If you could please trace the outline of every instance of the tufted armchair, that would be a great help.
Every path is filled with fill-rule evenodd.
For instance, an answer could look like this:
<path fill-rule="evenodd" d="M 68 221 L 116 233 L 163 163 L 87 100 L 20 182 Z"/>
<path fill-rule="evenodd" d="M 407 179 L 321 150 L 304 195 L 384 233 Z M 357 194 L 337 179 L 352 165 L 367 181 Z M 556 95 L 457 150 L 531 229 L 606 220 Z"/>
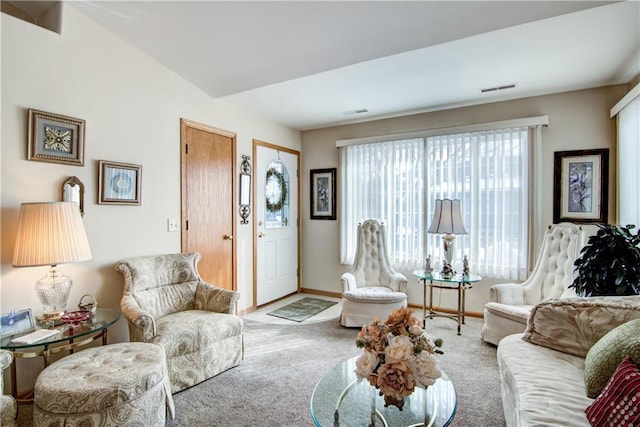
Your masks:
<path fill-rule="evenodd" d="M 532 308 L 540 302 L 554 298 L 565 298 L 577 296 L 574 290 L 569 288 L 574 278 L 574 262 L 578 256 L 583 243 L 583 233 L 581 228 L 571 223 L 559 223 L 549 227 L 545 232 L 540 253 L 533 270 L 528 278 L 520 284 L 510 283 L 493 285 L 490 289 L 490 300 L 484 307 L 484 323 L 482 334 L 484 341 L 497 345 L 501 339 L 507 335 L 524 332 Z"/>
<path fill-rule="evenodd" d="M 200 253 L 179 253 L 173 254 L 130 258 L 118 262 L 114 268 L 125 276 L 124 291 L 121 301 L 121 309 L 128 322 L 131 341 L 156 343 L 164 347 L 172 394 L 199 383 L 239 364 L 243 357 L 243 324 L 241 319 L 234 314 L 238 293 L 216 287 L 203 281 L 197 270 Z"/>
<path fill-rule="evenodd" d="M 391 267 L 387 257 L 384 225 L 373 219 L 369 219 L 358 225 L 357 241 L 355 259 L 351 271 L 343 274 L 340 279 L 343 288 L 341 324 L 348 327 L 360 327 L 371 322 L 374 317 L 383 320 L 390 314 L 393 309 L 402 307 L 407 305 L 407 296 L 406 292 L 407 278 L 403 275 L 394 271 Z"/>
<path fill-rule="evenodd" d="M 0 397 L 0 425 L 7 427 L 16 427 L 16 422 L 17 408 L 15 399 L 11 396 L 2 394 Z M 4 350 L 0 350 L 0 393 L 4 393 L 4 385 L 3 376 L 4 370 L 10 366 L 14 357 L 11 352 Z"/>

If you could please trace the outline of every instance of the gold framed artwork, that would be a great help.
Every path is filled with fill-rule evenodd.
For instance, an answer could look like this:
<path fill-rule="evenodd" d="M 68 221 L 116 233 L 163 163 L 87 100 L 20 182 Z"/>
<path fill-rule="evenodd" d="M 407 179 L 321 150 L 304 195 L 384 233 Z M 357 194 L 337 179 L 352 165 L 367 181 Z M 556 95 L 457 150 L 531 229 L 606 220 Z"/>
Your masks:
<path fill-rule="evenodd" d="M 141 205 L 141 178 L 142 166 L 140 165 L 99 160 L 99 191 L 98 204 Z"/>
<path fill-rule="evenodd" d="M 28 160 L 66 164 L 80 166 L 84 166 L 85 132 L 85 120 L 46 112 L 33 109 L 28 109 Z"/>

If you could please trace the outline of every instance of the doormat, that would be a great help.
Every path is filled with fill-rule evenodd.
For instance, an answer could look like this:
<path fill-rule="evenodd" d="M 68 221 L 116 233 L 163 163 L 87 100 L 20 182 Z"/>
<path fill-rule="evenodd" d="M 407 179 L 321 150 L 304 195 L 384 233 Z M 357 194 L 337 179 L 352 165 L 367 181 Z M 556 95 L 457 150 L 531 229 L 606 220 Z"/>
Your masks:
<path fill-rule="evenodd" d="M 306 297 L 297 301 L 265 314 L 297 322 L 301 322 L 319 313 L 336 304 L 338 302 L 310 297 Z"/>

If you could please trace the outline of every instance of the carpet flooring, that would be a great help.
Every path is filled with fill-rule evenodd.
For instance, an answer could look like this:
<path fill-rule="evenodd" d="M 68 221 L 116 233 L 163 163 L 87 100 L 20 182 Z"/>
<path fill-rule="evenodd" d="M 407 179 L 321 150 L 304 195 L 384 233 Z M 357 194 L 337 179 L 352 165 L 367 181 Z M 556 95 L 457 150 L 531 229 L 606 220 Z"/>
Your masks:
<path fill-rule="evenodd" d="M 298 322 L 302 322 L 338 303 L 337 302 L 311 297 L 306 297 L 292 303 L 267 313 L 265 314 L 272 316 L 286 319 Z"/>
<path fill-rule="evenodd" d="M 174 395 L 176 418 L 167 422 L 167 426 L 258 427 L 311 427 L 310 399 L 315 386 L 325 373 L 341 361 L 360 354 L 354 343 L 358 329 L 345 329 L 335 320 L 305 325 L 277 325 L 245 320 L 244 359 L 240 365 L 202 383 Z M 500 396 L 500 385 L 495 348 L 483 342 L 480 337 L 482 319 L 468 318 L 462 329 L 462 335 L 457 337 L 455 321 L 444 318 L 427 319 L 427 334 L 444 339 L 444 354 L 439 356 L 440 365 L 453 382 L 457 394 L 458 410 L 451 427 L 500 427 L 505 425 Z M 19 426 L 30 426 L 32 405 L 20 406 Z"/>

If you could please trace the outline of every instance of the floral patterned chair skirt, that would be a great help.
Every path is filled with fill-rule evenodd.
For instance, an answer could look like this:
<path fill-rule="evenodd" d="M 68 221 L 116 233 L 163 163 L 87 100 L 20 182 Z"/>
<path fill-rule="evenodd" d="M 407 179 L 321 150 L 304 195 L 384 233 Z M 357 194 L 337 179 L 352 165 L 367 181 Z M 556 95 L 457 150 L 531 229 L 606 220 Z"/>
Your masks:
<path fill-rule="evenodd" d="M 167 410 L 173 418 L 174 410 L 164 350 L 160 345 L 146 343 L 121 343 L 87 349 L 68 356 L 52 364 L 41 372 L 36 381 L 34 407 L 34 425 L 51 427 L 56 426 L 90 426 L 94 427 L 121 426 L 164 426 Z"/>

